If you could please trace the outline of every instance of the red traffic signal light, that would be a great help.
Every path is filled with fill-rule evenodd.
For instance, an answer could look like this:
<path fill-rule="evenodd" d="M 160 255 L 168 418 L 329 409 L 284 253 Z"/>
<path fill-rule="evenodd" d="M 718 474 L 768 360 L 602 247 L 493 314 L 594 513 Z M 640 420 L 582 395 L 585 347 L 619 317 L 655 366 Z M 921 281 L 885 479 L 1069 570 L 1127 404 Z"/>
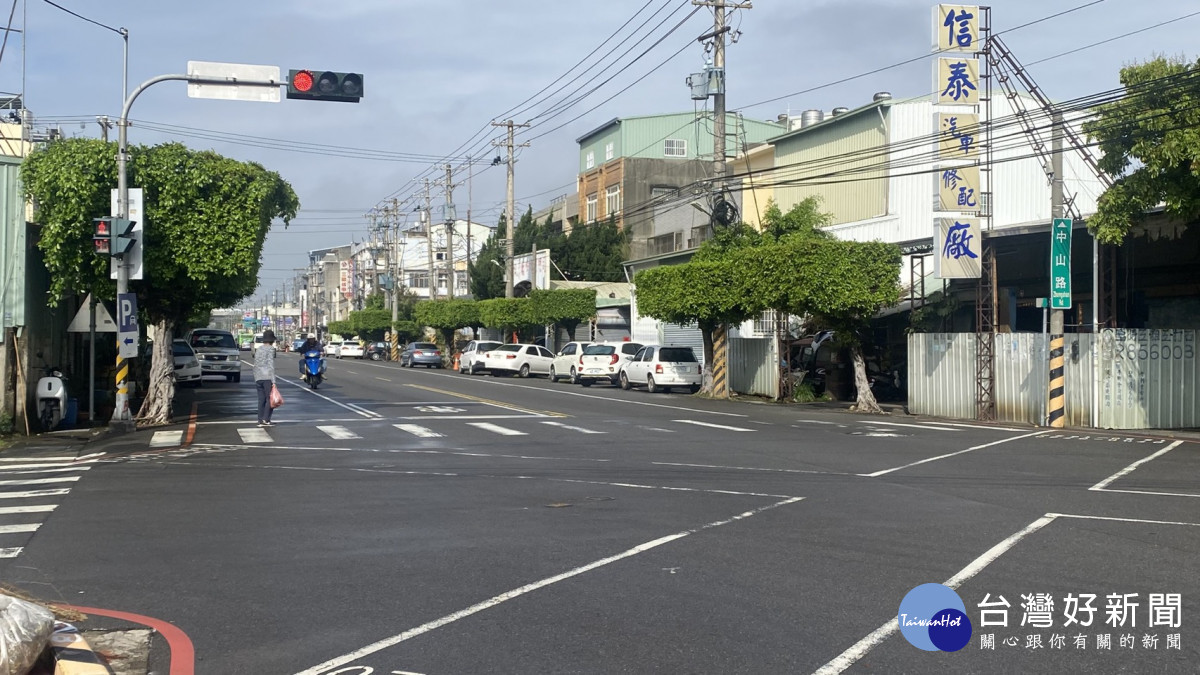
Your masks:
<path fill-rule="evenodd" d="M 363 94 L 363 74 L 302 69 L 289 71 L 287 98 L 296 99 L 348 102 L 358 102 Z"/>
<path fill-rule="evenodd" d="M 111 255 L 112 229 L 112 218 L 97 218 L 93 220 L 94 224 L 93 240 L 95 253 L 106 256 Z"/>

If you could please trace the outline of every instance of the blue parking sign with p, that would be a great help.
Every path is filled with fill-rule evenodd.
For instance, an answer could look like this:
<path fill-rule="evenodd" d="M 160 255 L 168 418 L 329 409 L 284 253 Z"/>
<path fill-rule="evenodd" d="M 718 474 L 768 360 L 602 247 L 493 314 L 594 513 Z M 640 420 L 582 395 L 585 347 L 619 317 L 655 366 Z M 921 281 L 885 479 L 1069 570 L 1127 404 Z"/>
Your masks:
<path fill-rule="evenodd" d="M 118 331 L 123 333 L 128 332 L 138 332 L 137 313 L 137 302 L 135 293 L 125 293 L 118 296 Z"/>

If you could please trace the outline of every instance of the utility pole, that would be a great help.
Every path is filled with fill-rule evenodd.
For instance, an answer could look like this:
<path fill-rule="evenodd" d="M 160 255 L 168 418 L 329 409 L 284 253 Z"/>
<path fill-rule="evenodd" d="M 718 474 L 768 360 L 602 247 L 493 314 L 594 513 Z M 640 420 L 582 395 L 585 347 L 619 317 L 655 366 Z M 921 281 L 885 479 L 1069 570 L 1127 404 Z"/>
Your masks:
<path fill-rule="evenodd" d="M 445 198 L 446 196 L 445 216 L 446 238 L 446 260 L 448 272 L 448 296 L 452 301 L 455 297 L 455 277 L 456 271 L 454 265 L 453 232 L 455 215 L 452 194 L 453 190 L 452 169 L 448 162 L 445 166 L 446 175 Z"/>
<path fill-rule="evenodd" d="M 473 261 L 472 254 L 472 183 L 473 167 L 471 155 L 467 155 L 468 175 L 468 200 L 466 224 L 466 252 L 465 281 L 467 294 L 470 295 L 470 267 Z"/>
<path fill-rule="evenodd" d="M 1053 428 L 1063 428 L 1065 424 L 1065 340 L 1064 313 L 1062 309 L 1050 309 L 1050 367 L 1048 421 L 1049 426 Z M 1052 117 L 1052 150 L 1051 161 L 1052 167 L 1051 198 L 1052 234 L 1056 229 L 1054 225 L 1056 219 L 1065 218 L 1063 166 L 1063 118 L 1061 113 L 1054 113 Z"/>
<path fill-rule="evenodd" d="M 528 142 L 518 146 L 514 144 L 514 129 L 528 127 L 529 124 L 516 124 L 511 119 L 502 123 L 492 122 L 493 127 L 507 126 L 507 139 L 504 144 L 507 148 L 507 189 L 506 222 L 506 298 L 514 298 L 513 269 L 514 245 L 514 212 L 515 208 L 514 183 L 514 147 L 528 147 Z"/>
<path fill-rule="evenodd" d="M 428 255 L 428 295 L 430 299 L 436 299 L 437 295 L 436 276 L 434 262 L 434 246 L 432 230 L 431 205 L 429 182 L 428 177 L 424 181 L 424 208 L 422 212 L 422 220 L 425 225 L 425 233 L 427 241 Z"/>
<path fill-rule="evenodd" d="M 725 34 L 730 30 L 726 23 L 726 9 L 752 9 L 751 2 L 732 3 L 722 0 L 692 0 L 692 6 L 713 7 L 714 25 L 712 33 L 698 38 L 702 42 L 711 38 L 713 42 L 713 63 L 709 78 L 710 84 L 716 82 L 713 97 L 714 120 L 713 129 L 713 166 L 712 205 L 713 209 L 711 223 L 715 226 L 719 217 L 718 208 L 725 188 L 726 166 L 726 119 Z M 711 394 L 722 399 L 729 396 L 728 380 L 726 376 L 727 360 L 727 327 L 722 323 L 714 333 Z"/>

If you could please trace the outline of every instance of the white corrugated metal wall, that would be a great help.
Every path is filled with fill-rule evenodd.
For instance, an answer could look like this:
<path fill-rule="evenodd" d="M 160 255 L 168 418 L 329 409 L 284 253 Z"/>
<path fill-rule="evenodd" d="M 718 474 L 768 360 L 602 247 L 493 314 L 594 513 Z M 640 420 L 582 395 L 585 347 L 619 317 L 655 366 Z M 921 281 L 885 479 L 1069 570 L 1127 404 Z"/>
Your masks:
<path fill-rule="evenodd" d="M 736 393 L 769 397 L 773 399 L 778 398 L 780 370 L 777 342 L 772 336 L 765 338 L 731 338 L 727 341 L 728 349 L 729 387 Z"/>

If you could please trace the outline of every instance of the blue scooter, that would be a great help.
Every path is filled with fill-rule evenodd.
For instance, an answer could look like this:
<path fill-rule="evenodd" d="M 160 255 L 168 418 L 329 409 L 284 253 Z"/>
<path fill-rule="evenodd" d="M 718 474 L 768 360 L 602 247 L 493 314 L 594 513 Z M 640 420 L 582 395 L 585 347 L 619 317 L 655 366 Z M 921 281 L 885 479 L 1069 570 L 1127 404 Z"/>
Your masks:
<path fill-rule="evenodd" d="M 301 371 L 303 380 L 313 389 L 316 390 L 322 381 L 325 370 L 325 361 L 322 349 L 316 348 L 306 351 L 303 355 Z"/>

